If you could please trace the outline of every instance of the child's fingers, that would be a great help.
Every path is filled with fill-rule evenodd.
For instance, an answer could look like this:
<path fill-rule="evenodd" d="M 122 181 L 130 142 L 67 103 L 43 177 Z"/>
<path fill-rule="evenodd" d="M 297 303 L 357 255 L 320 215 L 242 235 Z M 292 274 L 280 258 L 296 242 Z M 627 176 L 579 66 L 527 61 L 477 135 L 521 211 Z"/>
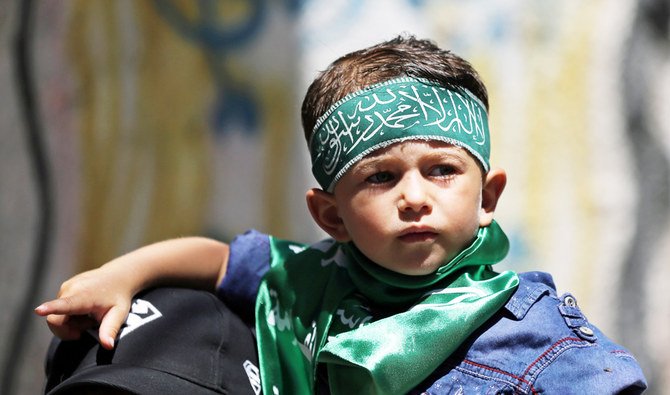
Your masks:
<path fill-rule="evenodd" d="M 53 315 L 49 315 L 46 320 L 50 329 L 54 335 L 64 340 L 75 340 L 79 338 L 82 332 L 88 329 L 96 327 L 99 324 L 93 318 L 86 316 L 75 316 Z"/>
<path fill-rule="evenodd" d="M 62 315 L 48 315 L 46 320 L 49 328 L 54 335 L 64 340 L 73 340 L 78 339 L 80 334 L 75 331 L 71 330 L 67 323 L 69 317 Z"/>
<path fill-rule="evenodd" d="M 72 297 L 64 297 L 46 302 L 35 308 L 35 313 L 41 316 L 46 316 L 51 314 L 66 315 L 86 315 L 91 313 L 91 309 L 90 302 L 86 301 L 80 301 L 76 298 Z"/>
<path fill-rule="evenodd" d="M 128 309 L 125 309 L 115 306 L 108 311 L 103 318 L 99 330 L 99 337 L 101 345 L 105 348 L 110 350 L 114 348 L 114 343 L 121 326 L 126 320 L 128 313 Z"/>

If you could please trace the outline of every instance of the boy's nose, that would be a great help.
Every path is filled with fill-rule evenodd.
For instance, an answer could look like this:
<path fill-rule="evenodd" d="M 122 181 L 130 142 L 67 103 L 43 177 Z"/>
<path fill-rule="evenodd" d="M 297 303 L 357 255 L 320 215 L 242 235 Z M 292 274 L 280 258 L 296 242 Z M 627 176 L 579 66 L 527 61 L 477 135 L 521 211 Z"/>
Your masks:
<path fill-rule="evenodd" d="M 405 176 L 398 185 L 400 189 L 400 194 L 398 202 L 398 209 L 403 212 L 408 211 L 420 212 L 423 211 L 430 211 L 431 208 L 426 187 L 422 181 L 421 177 L 414 175 Z"/>

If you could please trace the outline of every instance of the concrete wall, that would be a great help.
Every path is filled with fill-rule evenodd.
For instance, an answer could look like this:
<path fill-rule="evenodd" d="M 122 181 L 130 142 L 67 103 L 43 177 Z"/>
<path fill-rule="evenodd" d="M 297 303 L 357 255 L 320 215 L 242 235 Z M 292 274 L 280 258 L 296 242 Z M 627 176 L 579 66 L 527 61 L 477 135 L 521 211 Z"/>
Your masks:
<path fill-rule="evenodd" d="M 203 234 L 226 240 L 251 227 L 283 237 L 309 242 L 324 236 L 312 223 L 304 204 L 304 190 L 313 185 L 298 116 L 302 95 L 314 75 L 341 54 L 407 32 L 426 37 L 470 60 L 483 76 L 490 90 L 494 164 L 508 170 L 509 183 L 496 216 L 512 240 L 512 252 L 499 269 L 550 271 L 560 291 L 572 291 L 592 321 L 636 354 L 657 394 L 670 385 L 670 298 L 665 287 L 670 275 L 670 111 L 670 3 L 666 0 L 573 1 L 339 0 L 222 1 L 74 0 L 1 0 L 0 5 L 0 294 L 7 307 L 0 310 L 1 393 L 37 394 L 42 384 L 42 361 L 50 335 L 43 321 L 31 315 L 32 307 L 56 294 L 59 284 L 74 273 L 97 266 L 122 253 L 149 242 L 182 235 Z"/>

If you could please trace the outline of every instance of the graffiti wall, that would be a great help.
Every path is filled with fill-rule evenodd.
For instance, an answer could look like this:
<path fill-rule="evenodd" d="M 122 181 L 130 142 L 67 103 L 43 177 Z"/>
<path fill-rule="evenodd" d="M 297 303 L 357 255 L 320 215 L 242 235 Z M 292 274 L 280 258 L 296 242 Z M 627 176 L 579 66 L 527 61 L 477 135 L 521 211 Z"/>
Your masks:
<path fill-rule="evenodd" d="M 509 182 L 496 216 L 512 240 L 512 249 L 503 269 L 551 271 L 560 293 L 571 291 L 592 321 L 636 354 L 656 395 L 670 385 L 670 297 L 664 287 L 670 276 L 670 79 L 670 3 L 666 0 L 575 1 L 427 0 L 208 0 L 195 2 L 171 0 L 83 0 L 3 1 L 0 10 L 0 293 L 7 304 L 0 312 L 1 394 L 33 394 L 41 389 L 42 362 L 51 335 L 43 321 L 32 315 L 32 307 L 56 294 L 60 283 L 76 272 L 92 268 L 145 243 L 196 233 L 226 240 L 250 228 L 309 243 L 325 236 L 311 221 L 304 202 L 304 192 L 313 185 L 299 119 L 302 96 L 314 76 L 339 55 L 404 33 L 429 38 L 471 61 L 483 77 L 490 91 L 493 164 L 507 170 Z"/>

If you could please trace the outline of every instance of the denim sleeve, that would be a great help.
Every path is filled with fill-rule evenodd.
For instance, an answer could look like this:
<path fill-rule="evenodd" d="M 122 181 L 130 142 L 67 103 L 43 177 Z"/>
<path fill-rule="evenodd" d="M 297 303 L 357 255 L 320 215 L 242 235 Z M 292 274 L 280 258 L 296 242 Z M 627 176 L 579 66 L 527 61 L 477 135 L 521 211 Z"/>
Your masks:
<path fill-rule="evenodd" d="M 629 352 L 606 339 L 597 347 L 573 348 L 564 352 L 538 376 L 535 385 L 535 389 L 540 392 L 568 394 L 641 394 L 647 387 L 646 381 L 638 364 L 634 358 Z M 597 333 L 600 338 L 604 337 L 601 333 Z"/>
<path fill-rule="evenodd" d="M 270 237 L 254 230 L 250 230 L 243 234 L 238 236 L 231 242 L 228 262 L 225 276 L 217 288 L 217 295 L 225 302 L 227 306 L 248 323 L 253 323 L 256 297 L 261 280 L 270 267 L 271 256 L 270 247 Z"/>
<path fill-rule="evenodd" d="M 504 307 L 485 324 L 448 360 L 423 383 L 412 394 L 498 393 L 581 395 L 586 394 L 641 394 L 647 386 L 642 370 L 632 355 L 621 346 L 615 343 L 587 320 L 572 294 L 557 295 L 551 276 L 546 273 L 519 273 L 519 288 Z"/>
<path fill-rule="evenodd" d="M 590 323 L 578 305 L 574 296 L 567 293 L 557 299 L 553 297 L 545 298 L 537 303 L 544 305 L 544 309 L 537 308 L 527 313 L 531 322 L 537 327 L 543 321 L 555 321 L 551 330 L 546 330 L 545 335 L 553 332 L 555 336 L 553 344 L 537 357 L 525 370 L 529 379 L 535 376 L 534 387 L 538 393 L 583 394 L 640 394 L 648 387 L 641 368 L 633 356 L 623 347 L 615 343 L 598 328 Z M 551 310 L 560 314 L 551 314 Z"/>

